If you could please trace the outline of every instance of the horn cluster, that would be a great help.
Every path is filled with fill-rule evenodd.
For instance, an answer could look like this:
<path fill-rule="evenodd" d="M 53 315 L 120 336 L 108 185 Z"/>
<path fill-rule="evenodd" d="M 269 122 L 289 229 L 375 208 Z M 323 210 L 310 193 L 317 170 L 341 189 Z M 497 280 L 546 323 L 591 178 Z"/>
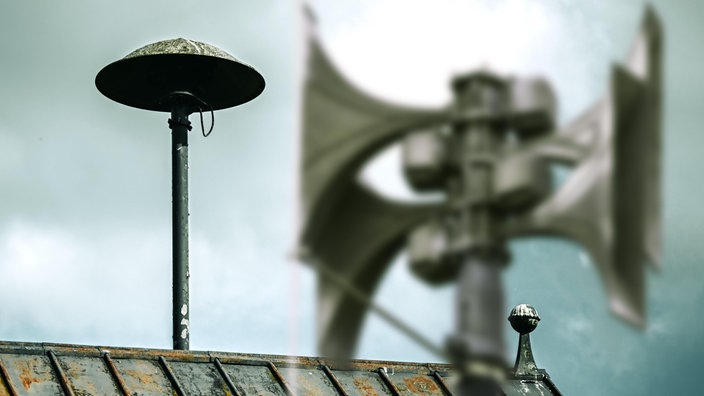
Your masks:
<path fill-rule="evenodd" d="M 622 64 L 614 65 L 607 93 L 581 116 L 564 126 L 556 125 L 557 100 L 547 80 L 540 78 L 504 78 L 482 70 L 455 78 L 451 84 L 455 94 L 452 104 L 438 109 L 410 108 L 382 102 L 357 89 L 338 72 L 313 34 L 310 41 L 307 80 L 304 87 L 302 178 L 302 225 L 299 244 L 307 259 L 326 266 L 356 292 L 356 298 L 322 276 L 319 280 L 318 305 L 319 352 L 325 356 L 351 357 L 368 307 L 361 301 L 370 300 L 395 253 L 407 246 L 412 271 L 430 284 L 458 281 L 458 334 L 451 340 L 461 354 L 483 355 L 495 359 L 503 359 L 502 318 L 496 314 L 503 311 L 500 271 L 509 261 L 505 246 L 507 239 L 529 235 L 554 236 L 572 239 L 588 252 L 603 278 L 613 312 L 630 323 L 641 326 L 645 321 L 644 263 L 660 263 L 660 168 L 661 26 L 653 10 L 648 7 L 630 57 Z M 389 201 L 356 179 L 359 170 L 370 157 L 388 144 L 401 141 L 403 149 L 403 171 L 410 185 L 418 191 L 444 191 L 447 199 L 441 203 L 411 204 Z M 551 165 L 570 166 L 571 172 L 558 187 L 551 180 Z"/>
<path fill-rule="evenodd" d="M 487 71 L 482 71 L 456 78 L 453 84 L 456 94 L 454 112 L 446 124 L 432 130 L 409 133 L 403 140 L 403 163 L 404 173 L 410 185 L 419 192 L 444 190 L 448 198 L 448 205 L 439 216 L 416 228 L 411 233 L 409 239 L 410 265 L 415 274 L 427 282 L 435 284 L 455 280 L 464 255 L 468 250 L 481 247 L 472 235 L 466 235 L 472 226 L 461 221 L 462 217 L 472 216 L 463 212 L 482 206 L 492 211 L 491 221 L 497 223 L 528 210 L 546 198 L 551 193 L 551 176 L 548 161 L 538 157 L 518 154 L 516 148 L 530 144 L 553 133 L 556 100 L 548 82 L 541 78 L 525 78 L 503 79 Z M 481 192 L 467 188 L 474 180 L 464 180 L 474 167 L 489 170 Z M 476 135 L 469 136 L 463 132 L 468 123 L 488 129 L 483 148 Z M 491 243 L 495 245 L 502 239 L 500 235 L 490 235 Z"/>

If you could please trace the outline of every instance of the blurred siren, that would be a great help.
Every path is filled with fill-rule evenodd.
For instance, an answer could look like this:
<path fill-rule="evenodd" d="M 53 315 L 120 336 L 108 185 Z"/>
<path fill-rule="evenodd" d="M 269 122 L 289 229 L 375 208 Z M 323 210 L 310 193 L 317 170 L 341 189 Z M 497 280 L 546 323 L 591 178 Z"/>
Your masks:
<path fill-rule="evenodd" d="M 448 118 L 448 109 L 418 109 L 389 104 L 367 95 L 345 79 L 331 62 L 317 39 L 314 30 L 310 28 L 308 37 L 306 78 L 303 88 L 303 111 L 301 171 L 302 225 L 299 235 L 299 254 L 301 260 L 333 270 L 337 278 L 371 299 L 381 278 L 402 246 L 409 231 L 435 214 L 439 205 L 421 204 L 404 204 L 386 199 L 358 181 L 357 175 L 364 163 L 387 145 L 402 138 L 408 131 L 423 130 Z M 337 358 L 352 358 L 367 310 L 365 303 L 343 291 L 339 285 L 320 271 L 318 275 L 317 317 L 318 351 L 321 356 Z"/>
<path fill-rule="evenodd" d="M 575 240 L 588 251 L 599 270 L 606 287 L 612 312 L 637 327 L 645 324 L 645 305 L 644 266 L 648 262 L 659 268 L 661 257 L 660 153 L 661 149 L 661 56 L 662 48 L 661 25 L 653 9 L 648 7 L 633 49 L 625 65 L 613 65 L 609 92 L 584 114 L 557 134 L 539 139 L 524 147 L 517 149 L 516 156 L 560 162 L 574 167 L 569 177 L 551 197 L 525 214 L 517 216 L 505 224 L 503 231 L 505 237 L 525 235 L 558 235 Z"/>
<path fill-rule="evenodd" d="M 404 174 L 406 179 L 416 191 L 422 192 L 427 191 L 435 191 L 442 190 L 444 187 L 449 148 L 447 140 L 440 130 L 431 130 L 429 131 L 421 131 L 410 133 L 404 138 L 402 146 L 402 157 Z"/>
<path fill-rule="evenodd" d="M 510 104 L 510 110 L 511 114 L 509 124 L 512 129 L 517 132 L 520 139 L 525 141 L 545 135 L 554 129 L 554 120 L 556 119 L 557 107 L 555 95 L 548 81 L 541 77 L 532 77 L 528 78 L 518 78 L 511 81 L 509 86 Z"/>
<path fill-rule="evenodd" d="M 582 245 L 597 265 L 607 290 L 612 311 L 631 324 L 642 326 L 645 321 L 644 267 L 647 262 L 659 267 L 661 251 L 660 155 L 661 71 L 661 26 L 653 10 L 648 8 L 631 54 L 625 64 L 613 66 L 609 92 L 583 115 L 555 134 L 552 123 L 555 116 L 555 100 L 547 81 L 537 78 L 512 80 L 509 90 L 509 128 L 516 132 L 520 143 L 494 160 L 492 194 L 487 199 L 498 212 L 506 215 L 499 232 L 501 239 L 529 235 L 551 235 L 569 238 Z M 427 283 L 436 284 L 455 280 L 458 266 L 453 261 L 452 224 L 432 219 L 414 229 L 409 240 L 411 270 Z M 439 171 L 444 165 L 435 148 L 442 147 L 442 136 L 432 132 L 423 132 L 419 137 L 409 136 L 406 141 L 406 172 L 414 187 L 421 189 L 436 187 L 441 177 Z M 573 170 L 557 191 L 552 191 L 549 163 L 556 162 L 570 166 Z M 424 154 L 417 154 L 423 144 L 428 151 Z"/>
<path fill-rule="evenodd" d="M 443 284 L 456 279 L 456 275 L 459 268 L 460 261 L 453 259 L 451 247 L 451 238 L 450 231 L 446 225 L 441 223 L 438 219 L 433 219 L 415 228 L 410 234 L 408 238 L 408 259 L 410 268 L 413 273 L 424 281 L 430 284 L 435 285 Z"/>
<path fill-rule="evenodd" d="M 545 159 L 530 155 L 523 155 L 520 151 L 506 156 L 496 163 L 493 176 L 492 207 L 504 213 L 516 214 L 531 208 L 549 196 L 551 192 L 552 185 L 549 164 Z"/>
<path fill-rule="evenodd" d="M 527 211 L 548 197 L 552 189 L 550 165 L 545 159 L 528 153 L 524 154 L 511 149 L 510 151 L 491 160 L 493 180 L 491 194 L 481 198 L 499 213 L 513 215 Z M 441 214 L 414 229 L 408 239 L 410 269 L 418 277 L 429 284 L 436 285 L 456 280 L 462 257 L 466 251 L 466 240 L 460 237 L 464 234 L 453 217 Z M 508 132 L 514 134 L 518 141 L 505 140 L 507 145 L 520 146 L 553 133 L 556 108 L 556 99 L 548 82 L 540 77 L 522 77 L 508 80 L 504 112 Z M 403 149 L 404 171 L 407 179 L 415 190 L 420 192 L 458 188 L 449 184 L 448 172 L 452 172 L 452 167 L 464 166 L 466 159 L 458 157 L 457 148 L 450 146 L 450 136 L 437 129 L 411 133 L 404 138 Z"/>
<path fill-rule="evenodd" d="M 554 134 L 555 98 L 546 81 L 539 79 L 514 80 L 509 87 L 511 96 L 509 124 L 521 144 L 496 159 L 491 203 L 501 212 L 510 214 L 497 230 L 499 239 L 531 235 L 552 235 L 570 238 L 583 246 L 597 266 L 608 291 L 612 311 L 636 326 L 644 324 L 644 262 L 660 263 L 660 124 L 661 26 L 653 10 L 648 8 L 633 50 L 625 65 L 614 65 L 609 92 L 579 118 Z M 410 260 L 421 265 L 413 271 L 435 284 L 452 278 L 452 263 L 443 253 L 452 242 L 452 224 L 438 221 L 447 205 L 435 204 L 414 205 L 387 200 L 358 181 L 359 170 L 375 153 L 412 132 L 423 131 L 407 137 L 404 144 L 404 169 L 410 183 L 421 191 L 438 188 L 450 149 L 441 131 L 434 129 L 453 119 L 452 108 L 420 109 L 390 104 L 367 95 L 345 79 L 329 59 L 312 31 L 308 38 L 307 78 L 303 87 L 303 110 L 301 174 L 302 226 L 299 236 L 300 259 L 333 270 L 337 278 L 360 293 L 369 301 L 391 262 L 410 234 Z M 319 270 L 317 310 L 318 348 L 321 357 L 352 358 L 368 307 Z M 564 183 L 554 192 L 549 185 L 548 164 L 556 161 L 574 168 Z"/>

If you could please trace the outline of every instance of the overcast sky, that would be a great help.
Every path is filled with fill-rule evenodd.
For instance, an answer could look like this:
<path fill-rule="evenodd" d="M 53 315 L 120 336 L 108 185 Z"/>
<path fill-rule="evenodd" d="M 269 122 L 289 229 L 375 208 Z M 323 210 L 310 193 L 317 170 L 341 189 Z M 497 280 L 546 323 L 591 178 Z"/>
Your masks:
<path fill-rule="evenodd" d="M 298 126 L 297 71 L 299 48 L 298 4 L 293 1 L 160 1 L 110 2 L 4 1 L 0 7 L 0 30 L 3 34 L 0 68 L 0 186 L 0 340 L 169 348 L 171 344 L 170 205 L 170 136 L 166 114 L 132 109 L 108 100 L 95 89 L 94 77 L 101 68 L 147 43 L 181 36 L 215 45 L 259 69 L 268 86 L 260 97 L 242 107 L 216 112 L 216 128 L 209 138 L 191 134 L 191 347 L 197 350 L 314 355 L 314 275 L 288 258 L 294 247 L 296 222 Z M 648 276 L 648 328 L 637 332 L 610 315 L 598 275 L 578 246 L 564 241 L 534 240 L 511 244 L 514 261 L 505 274 L 508 307 L 524 302 L 535 305 L 544 320 L 533 335 L 535 357 L 567 395 L 666 394 L 697 390 L 698 363 L 704 350 L 704 265 L 704 211 L 701 207 L 704 135 L 701 131 L 703 50 L 701 44 L 704 2 L 656 1 L 665 26 L 664 213 L 664 272 Z M 375 96 L 399 103 L 436 106 L 449 102 L 448 78 L 484 65 L 511 74 L 543 74 L 551 80 L 560 102 L 560 120 L 565 123 L 605 92 L 610 62 L 623 59 L 635 34 L 645 5 L 640 1 L 607 2 L 559 0 L 452 1 L 314 0 L 318 33 L 334 60 L 352 81 Z M 377 300 L 439 344 L 452 329 L 453 288 L 430 289 L 408 274 L 401 255 L 381 286 Z M 424 361 L 436 359 L 372 316 L 364 329 L 359 358 Z M 397 168 L 398 155 L 392 150 L 364 174 L 364 179 L 392 195 L 408 199 Z M 513 349 L 516 337 L 507 330 Z"/>

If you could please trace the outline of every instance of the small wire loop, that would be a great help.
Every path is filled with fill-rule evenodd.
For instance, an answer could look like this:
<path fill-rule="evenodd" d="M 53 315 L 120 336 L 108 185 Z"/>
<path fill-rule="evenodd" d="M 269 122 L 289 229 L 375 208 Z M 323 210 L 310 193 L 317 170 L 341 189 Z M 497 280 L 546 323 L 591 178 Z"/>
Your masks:
<path fill-rule="evenodd" d="M 208 137 L 211 133 L 214 127 L 214 112 L 212 106 L 204 102 L 201 103 L 206 104 L 210 107 L 211 117 L 211 125 L 208 132 L 206 133 L 204 129 L 204 123 L 202 111 L 202 108 L 199 107 L 200 120 L 202 133 L 204 137 Z"/>

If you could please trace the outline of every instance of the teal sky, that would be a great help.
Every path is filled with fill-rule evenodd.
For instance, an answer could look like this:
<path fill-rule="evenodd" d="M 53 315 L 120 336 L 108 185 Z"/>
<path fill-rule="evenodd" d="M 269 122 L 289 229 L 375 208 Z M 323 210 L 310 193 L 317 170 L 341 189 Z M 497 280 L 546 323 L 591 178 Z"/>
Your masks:
<path fill-rule="evenodd" d="M 0 301 L 0 340 L 170 348 L 170 141 L 166 114 L 137 110 L 113 103 L 95 90 L 94 77 L 103 66 L 148 43 L 181 36 L 216 45 L 257 68 L 267 80 L 266 91 L 250 104 L 216 113 L 216 128 L 208 139 L 192 133 L 190 166 L 192 349 L 241 352 L 314 355 L 314 275 L 290 260 L 297 225 L 298 69 L 299 47 L 298 4 L 293 1 L 160 1 L 126 1 L 99 6 L 98 2 L 7 1 L 0 5 L 0 30 L 4 36 L 0 66 L 0 143 L 4 149 L 0 161 Z M 535 239 L 511 244 L 514 261 L 505 274 L 508 307 L 524 302 L 536 306 L 543 319 L 532 338 L 536 359 L 567 395 L 696 393 L 700 355 L 704 352 L 704 285 L 704 211 L 701 207 L 704 134 L 700 132 L 704 98 L 700 74 L 704 68 L 703 28 L 704 2 L 660 1 L 654 3 L 665 27 L 664 192 L 664 271 L 648 275 L 648 328 L 636 332 L 610 314 L 598 275 L 576 245 L 565 241 Z M 641 1 L 600 2 L 592 1 L 328 1 L 310 1 L 318 20 L 317 32 L 344 73 L 366 91 L 393 102 L 438 106 L 449 101 L 449 76 L 484 65 L 515 74 L 543 74 L 551 80 L 560 100 L 560 120 L 566 123 L 605 92 L 610 62 L 625 58 L 645 6 Z M 376 300 L 440 344 L 452 329 L 453 288 L 430 289 L 410 276 L 401 255 L 383 283 Z M 427 361 L 433 358 L 375 317 L 369 317 L 358 356 L 373 359 Z M 372 184 L 384 187 L 389 195 L 406 197 L 392 151 L 363 177 Z M 516 341 L 506 326 L 512 349 Z"/>

